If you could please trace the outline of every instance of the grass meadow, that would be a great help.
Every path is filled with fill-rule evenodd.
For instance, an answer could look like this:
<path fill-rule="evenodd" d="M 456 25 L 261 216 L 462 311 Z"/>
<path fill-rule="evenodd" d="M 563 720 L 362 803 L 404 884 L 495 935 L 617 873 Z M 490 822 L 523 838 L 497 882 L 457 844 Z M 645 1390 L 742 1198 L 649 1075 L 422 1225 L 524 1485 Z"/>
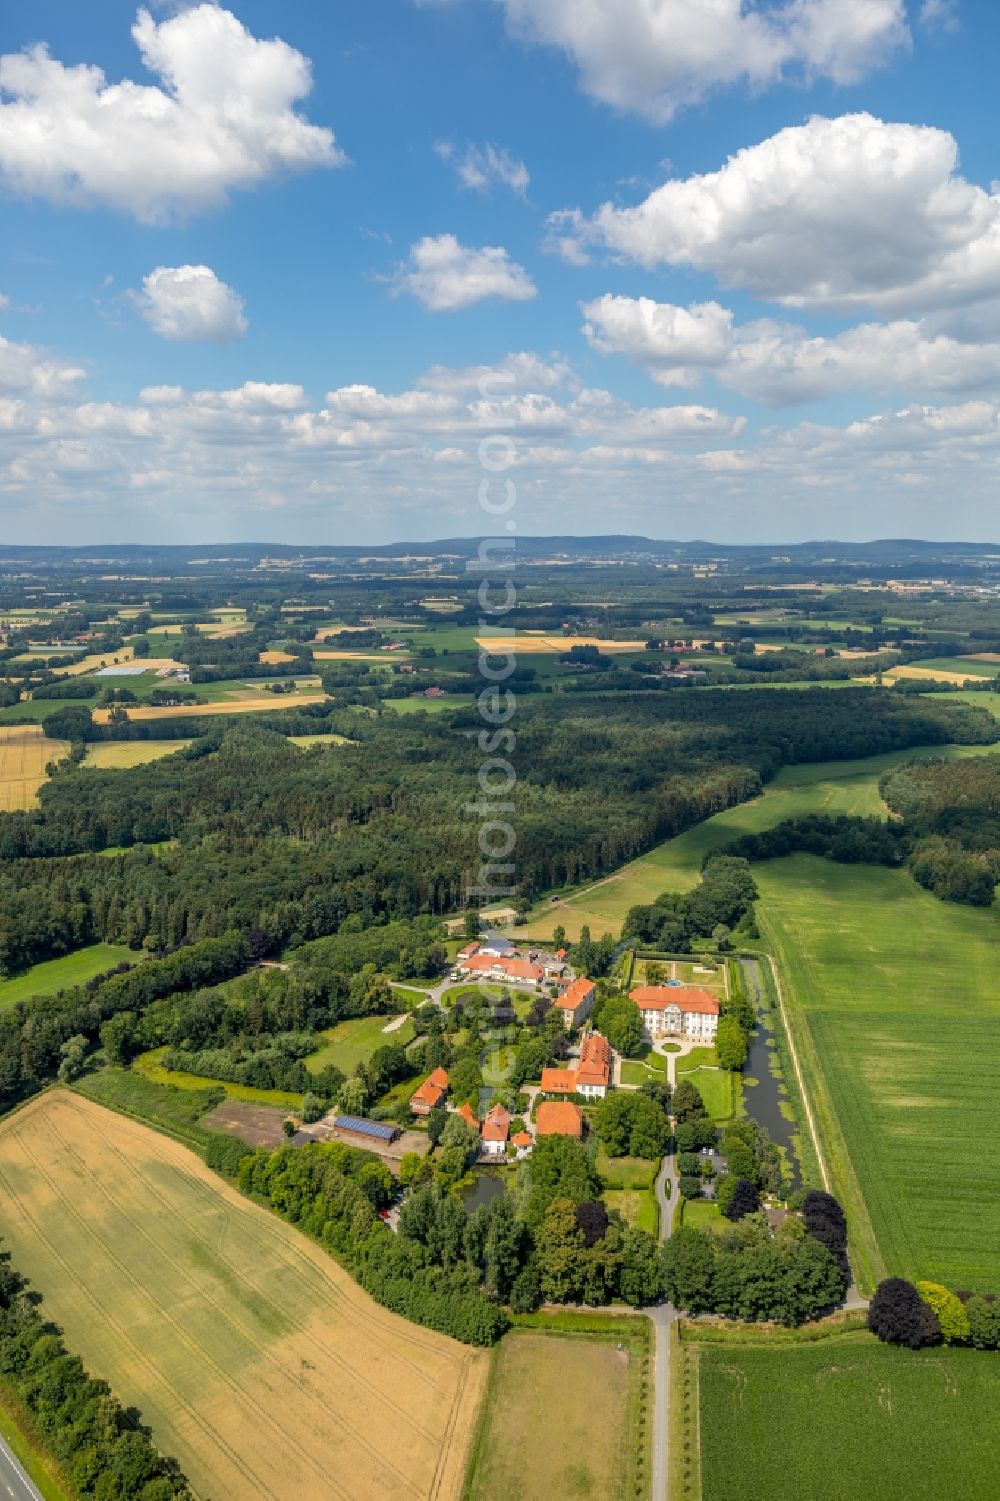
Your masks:
<path fill-rule="evenodd" d="M 316 1073 L 331 1064 L 349 1076 L 360 1063 L 366 1062 L 379 1047 L 391 1044 L 404 1046 L 414 1038 L 415 1032 L 412 1021 L 408 1018 L 390 1032 L 384 1030 L 395 1018 L 380 1015 L 351 1019 L 341 1022 L 321 1034 L 326 1040 L 325 1046 L 304 1060 L 308 1069 Z"/>
<path fill-rule="evenodd" d="M 784 820 L 817 812 L 875 817 L 884 813 L 877 786 L 879 777 L 891 767 L 918 756 L 954 759 L 1000 751 L 1000 747 L 936 746 L 862 759 L 784 767 L 758 799 L 732 807 L 666 842 L 602 880 L 556 903 L 546 902 L 536 910 L 523 934 L 550 935 L 556 924 L 562 924 L 570 940 L 578 938 L 583 924 L 588 924 L 594 937 L 611 930 L 617 935 L 630 906 L 652 902 L 663 890 L 688 888 L 697 878 L 705 855 L 736 838 L 769 828 Z"/>
<path fill-rule="evenodd" d="M 97 943 L 58 958 L 40 963 L 18 976 L 0 981 L 0 1010 L 37 995 L 47 995 L 80 984 L 124 961 L 137 962 L 142 956 L 137 952 L 120 945 Z"/>
<path fill-rule="evenodd" d="M 262 1498 L 277 1501 L 323 1496 L 338 1501 L 458 1501 L 489 1357 L 401 1319 L 373 1303 L 325 1252 L 276 1217 L 240 1196 L 185 1147 L 70 1092 L 52 1089 L 0 1125 L 0 1186 L 4 1196 L 4 1245 L 44 1298 L 45 1313 L 64 1329 L 68 1346 L 128 1404 L 135 1404 L 162 1451 L 176 1456 L 198 1496 Z"/>
<path fill-rule="evenodd" d="M 626 1488 L 630 1448 L 638 1448 L 629 1424 L 630 1384 L 635 1378 L 636 1352 L 614 1340 L 515 1328 L 497 1348 L 481 1428 L 463 1501 L 490 1501 L 509 1495 L 523 1501 L 566 1501 L 579 1497 L 611 1501 L 634 1493 Z"/>
<path fill-rule="evenodd" d="M 814 1501 L 856 1501 L 860 1497 L 882 1498 L 942 1496 L 964 1501 L 991 1501 L 997 1492 L 994 1414 L 1000 1409 L 1000 1362 L 991 1354 L 955 1348 L 916 1352 L 881 1344 L 862 1332 L 840 1334 L 810 1343 L 776 1342 L 769 1345 L 696 1344 L 702 1501 L 754 1501 L 799 1497 Z"/>
<path fill-rule="evenodd" d="M 802 854 L 754 867 L 761 898 L 758 909 L 764 941 L 778 962 L 804 1073 L 838 1192 L 849 1209 L 856 1273 L 868 1284 L 884 1273 L 931 1278 L 958 1287 L 1000 1291 L 1000 1143 L 995 1126 L 1000 1057 L 1000 911 L 943 903 L 917 886 L 906 872 L 870 866 L 845 866 Z"/>

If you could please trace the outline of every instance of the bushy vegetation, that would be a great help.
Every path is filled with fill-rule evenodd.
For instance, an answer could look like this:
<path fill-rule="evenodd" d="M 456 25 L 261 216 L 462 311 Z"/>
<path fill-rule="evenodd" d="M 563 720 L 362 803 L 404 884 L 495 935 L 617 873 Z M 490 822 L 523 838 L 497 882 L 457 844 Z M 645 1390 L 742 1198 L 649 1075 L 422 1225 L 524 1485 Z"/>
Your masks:
<path fill-rule="evenodd" d="M 80 1360 L 68 1352 L 58 1330 L 44 1319 L 41 1302 L 12 1265 L 8 1254 L 0 1253 L 0 1372 L 21 1400 L 70 1482 L 76 1495 L 102 1501 L 187 1501 L 191 1494 L 176 1462 L 160 1456 L 133 1409 L 123 1408 L 105 1382 L 90 1378 Z"/>
<path fill-rule="evenodd" d="M 717 854 L 710 857 L 695 888 L 686 892 L 668 891 L 661 894 L 652 905 L 631 907 L 626 917 L 621 936 L 668 952 L 688 952 L 694 939 L 725 936 L 735 928 L 752 921 L 754 902 L 758 894 L 746 859 L 730 855 Z"/>

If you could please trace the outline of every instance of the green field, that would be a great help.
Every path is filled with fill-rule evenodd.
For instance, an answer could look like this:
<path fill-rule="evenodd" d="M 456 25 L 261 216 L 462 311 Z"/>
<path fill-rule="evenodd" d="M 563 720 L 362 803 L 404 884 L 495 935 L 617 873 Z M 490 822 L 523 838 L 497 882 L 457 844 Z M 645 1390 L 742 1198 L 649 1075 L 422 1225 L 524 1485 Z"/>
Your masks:
<path fill-rule="evenodd" d="M 38 964 L 22 974 L 10 979 L 0 981 L 0 1010 L 36 995 L 47 995 L 80 984 L 124 961 L 138 962 L 142 955 L 123 946 L 99 943 L 87 947 L 65 956 Z"/>
<path fill-rule="evenodd" d="M 959 1349 L 913 1352 L 880 1344 L 863 1333 L 835 1335 L 812 1344 L 700 1345 L 698 1359 L 702 1501 L 846 1501 L 941 1497 L 961 1501 L 992 1501 L 997 1494 L 995 1415 L 1000 1408 L 1000 1362 L 991 1354 Z"/>
<path fill-rule="evenodd" d="M 902 871 L 864 866 L 845 866 L 803 855 L 755 866 L 762 933 L 783 974 L 795 1037 L 838 1193 L 844 1196 L 851 1222 L 856 1273 L 869 1283 L 884 1271 L 987 1291 L 1000 1289 L 1000 1141 L 994 1128 L 1000 1071 L 1000 974 L 997 967 L 1000 912 L 943 903 L 921 889 Z"/>
<path fill-rule="evenodd" d="M 351 1074 L 359 1063 L 366 1062 L 378 1048 L 389 1044 L 406 1045 L 415 1035 L 413 1024 L 408 1017 L 402 1025 L 387 1034 L 384 1029 L 393 1018 L 380 1015 L 351 1019 L 340 1023 L 321 1034 L 328 1040 L 322 1048 L 305 1059 L 306 1066 L 315 1073 L 332 1064 L 346 1075 Z"/>
<path fill-rule="evenodd" d="M 633 905 L 648 903 L 666 889 L 686 889 L 696 880 L 706 853 L 746 834 L 756 833 L 784 820 L 817 812 L 871 816 L 884 814 L 876 783 L 883 772 L 911 758 L 936 756 L 951 759 L 998 752 L 1000 746 L 972 747 L 936 746 L 857 760 L 809 764 L 783 768 L 758 799 L 732 807 L 666 842 L 599 883 L 587 887 L 558 904 L 546 903 L 536 910 L 524 933 L 550 934 L 557 923 L 562 923 L 570 940 L 579 937 L 581 927 L 588 923 L 595 938 L 608 930 L 618 934 L 627 911 Z"/>
<path fill-rule="evenodd" d="M 141 740 L 114 742 L 101 742 L 88 745 L 83 765 L 101 770 L 114 769 L 127 769 L 146 764 L 183 750 L 193 742 L 187 739 L 164 740 Z"/>

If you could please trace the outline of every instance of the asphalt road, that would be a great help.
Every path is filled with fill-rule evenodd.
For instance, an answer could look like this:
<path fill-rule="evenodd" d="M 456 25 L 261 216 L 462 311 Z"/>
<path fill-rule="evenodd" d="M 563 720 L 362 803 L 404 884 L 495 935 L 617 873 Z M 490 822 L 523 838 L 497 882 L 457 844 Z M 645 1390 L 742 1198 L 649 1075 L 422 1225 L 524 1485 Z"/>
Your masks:
<path fill-rule="evenodd" d="M 8 1446 L 0 1438 L 0 1501 L 6 1495 L 17 1501 L 43 1501 L 41 1494 L 24 1471 Z"/>

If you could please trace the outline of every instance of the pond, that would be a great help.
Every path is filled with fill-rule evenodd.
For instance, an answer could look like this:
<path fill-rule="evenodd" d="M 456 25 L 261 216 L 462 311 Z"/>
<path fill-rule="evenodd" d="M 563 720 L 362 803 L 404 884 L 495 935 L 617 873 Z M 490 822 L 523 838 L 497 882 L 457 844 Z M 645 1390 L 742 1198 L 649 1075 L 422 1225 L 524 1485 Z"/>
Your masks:
<path fill-rule="evenodd" d="M 470 1216 L 480 1207 L 505 1192 L 505 1181 L 499 1174 L 486 1170 L 474 1170 L 474 1183 L 460 1190 L 459 1195 L 464 1208 Z"/>
<path fill-rule="evenodd" d="M 782 1112 L 782 1105 L 787 1103 L 783 1084 L 771 1067 L 778 1067 L 775 1047 L 768 1045 L 773 1035 L 767 1023 L 767 1013 L 762 1004 L 762 982 L 756 962 L 744 961 L 744 968 L 751 994 L 757 1003 L 758 1024 L 751 1041 L 745 1075 L 758 1080 L 756 1084 L 747 1088 L 744 1097 L 747 1114 L 767 1130 L 772 1140 L 785 1151 L 786 1162 L 793 1190 L 801 1185 L 800 1166 L 792 1139 L 797 1125 Z"/>

